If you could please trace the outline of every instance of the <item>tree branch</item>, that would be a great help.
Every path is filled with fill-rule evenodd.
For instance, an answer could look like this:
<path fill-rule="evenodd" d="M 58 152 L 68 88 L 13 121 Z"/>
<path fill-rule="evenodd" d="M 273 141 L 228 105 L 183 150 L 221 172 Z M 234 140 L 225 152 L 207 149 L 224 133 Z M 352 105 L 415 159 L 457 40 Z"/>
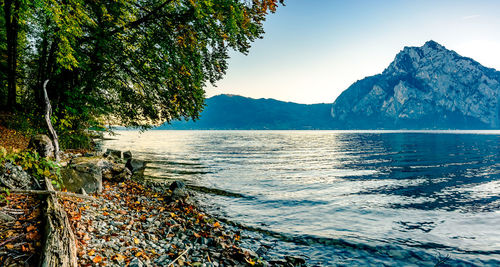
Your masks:
<path fill-rule="evenodd" d="M 95 198 L 90 196 L 79 194 L 67 192 L 54 191 L 50 190 L 28 190 L 12 189 L 8 191 L 13 194 L 30 194 L 45 195 L 54 194 L 60 196 L 76 197 L 79 198 L 88 200 L 97 201 Z"/>
<path fill-rule="evenodd" d="M 49 98 L 47 93 L 46 86 L 49 81 L 48 79 L 44 82 L 43 86 L 43 90 L 46 107 L 45 110 L 45 118 L 48 128 L 53 140 L 54 146 L 55 151 L 54 152 L 56 161 L 58 162 L 60 161 L 59 152 L 59 147 L 58 138 L 57 134 L 52 125 L 50 117 L 51 115 L 52 110 Z"/>
<path fill-rule="evenodd" d="M 154 16 L 162 9 L 167 5 L 175 1 L 173 0 L 166 0 L 166 1 L 142 17 L 134 21 L 130 22 L 125 25 L 113 30 L 109 34 L 109 35 L 113 35 L 120 31 L 124 30 L 126 28 L 132 28 L 136 27 L 145 22 L 149 20 Z"/>

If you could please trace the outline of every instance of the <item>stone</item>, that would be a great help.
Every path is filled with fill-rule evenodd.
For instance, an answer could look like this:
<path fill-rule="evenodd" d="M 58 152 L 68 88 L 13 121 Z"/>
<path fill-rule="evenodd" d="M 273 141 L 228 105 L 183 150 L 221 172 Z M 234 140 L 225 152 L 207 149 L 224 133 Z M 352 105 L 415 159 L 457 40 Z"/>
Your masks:
<path fill-rule="evenodd" d="M 127 161 L 132 158 L 132 155 L 131 151 L 127 151 L 123 152 L 123 158 L 126 162 Z"/>
<path fill-rule="evenodd" d="M 137 258 L 134 258 L 129 264 L 128 266 L 131 267 L 143 267 L 143 263 Z"/>
<path fill-rule="evenodd" d="M 332 107 L 331 113 L 338 127 L 344 129 L 498 129 L 500 125 L 500 117 L 498 111 L 500 103 L 500 72 L 483 66 L 469 58 L 463 57 L 456 53 L 433 41 L 429 41 L 420 47 L 405 47 L 401 52 L 397 54 L 393 62 L 380 74 L 373 76 L 367 77 L 354 83 L 338 97 Z"/>
<path fill-rule="evenodd" d="M 147 163 L 146 161 L 135 159 L 134 160 L 133 158 L 128 160 L 125 166 L 131 171 L 133 175 L 143 176 L 144 175 L 144 171 L 146 167 Z"/>
<path fill-rule="evenodd" d="M 132 172 L 127 168 L 126 168 L 124 164 L 120 164 L 112 162 L 106 160 L 102 160 L 104 161 L 101 161 L 101 165 L 103 178 L 110 180 L 121 182 L 122 181 L 131 178 L 132 174 Z"/>
<path fill-rule="evenodd" d="M 36 185 L 33 178 L 25 171 L 19 166 L 15 165 L 8 161 L 2 166 L 0 164 L 0 184 L 2 184 L 6 187 L 12 189 L 36 189 Z"/>
<path fill-rule="evenodd" d="M 306 264 L 306 260 L 301 257 L 297 256 L 285 256 L 285 260 L 293 266 L 302 266 Z"/>
<path fill-rule="evenodd" d="M 177 189 L 184 189 L 186 188 L 185 184 L 181 181 L 176 181 L 178 180 L 174 181 L 170 184 L 169 188 L 172 192 L 173 191 Z"/>
<path fill-rule="evenodd" d="M 186 200 L 189 196 L 188 192 L 187 192 L 185 184 L 181 181 L 175 181 L 170 184 L 169 188 L 172 192 L 170 199 L 172 201 L 180 200 L 182 201 Z"/>
<path fill-rule="evenodd" d="M 74 192 L 81 192 L 82 187 L 87 193 L 98 193 L 102 192 L 102 170 L 97 161 L 87 160 L 81 160 L 87 158 L 78 158 L 78 160 L 72 162 L 61 170 L 61 174 L 63 181 L 63 183 L 69 191 Z"/>
<path fill-rule="evenodd" d="M 37 152 L 40 156 L 46 158 L 50 158 L 54 156 L 54 147 L 51 139 L 46 135 L 38 134 L 40 135 L 35 135 L 30 141 L 28 147 L 28 149 L 32 149 Z"/>
<path fill-rule="evenodd" d="M 108 156 L 113 158 L 120 159 L 122 158 L 122 152 L 119 150 L 110 149 L 108 148 L 104 154 L 103 156 L 105 157 L 109 157 Z"/>

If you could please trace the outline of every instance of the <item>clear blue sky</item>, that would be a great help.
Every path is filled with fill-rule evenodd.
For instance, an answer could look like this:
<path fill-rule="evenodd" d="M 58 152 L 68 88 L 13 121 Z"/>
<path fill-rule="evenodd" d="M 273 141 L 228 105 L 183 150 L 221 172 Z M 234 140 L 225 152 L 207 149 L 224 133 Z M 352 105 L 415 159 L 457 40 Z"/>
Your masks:
<path fill-rule="evenodd" d="M 286 6 L 279 8 L 276 14 L 271 14 L 265 24 L 266 33 L 263 39 L 255 42 L 247 56 L 231 52 L 228 71 L 225 78 L 217 83 L 217 87 L 207 86 L 207 97 L 223 93 L 236 94 L 256 98 L 270 98 L 301 103 L 332 103 L 341 92 L 354 82 L 365 77 L 382 72 L 404 46 L 420 46 L 432 39 L 464 56 L 471 57 L 486 66 L 500 70 L 500 0 L 467 1 L 455 0 L 378 0 L 286 0 Z"/>

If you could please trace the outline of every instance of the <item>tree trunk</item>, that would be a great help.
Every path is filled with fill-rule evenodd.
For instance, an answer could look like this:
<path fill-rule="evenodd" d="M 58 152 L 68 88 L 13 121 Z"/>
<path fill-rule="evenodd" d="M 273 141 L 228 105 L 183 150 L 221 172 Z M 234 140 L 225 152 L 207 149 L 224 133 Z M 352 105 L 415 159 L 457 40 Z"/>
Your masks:
<path fill-rule="evenodd" d="M 45 236 L 42 260 L 39 266 L 46 267 L 77 267 L 76 246 L 76 240 L 73 233 L 66 213 L 59 203 L 56 194 L 49 194 L 47 201 L 46 207 L 44 211 L 45 215 Z M 51 183 L 46 177 L 45 181 L 48 191 L 54 191 Z"/>
<path fill-rule="evenodd" d="M 16 84 L 17 76 L 17 43 L 19 24 L 18 20 L 19 2 L 18 0 L 5 0 L 4 5 L 4 13 L 6 26 L 7 48 L 7 81 L 8 87 L 7 107 L 13 109 L 17 104 L 16 97 L 17 99 L 17 88 Z"/>

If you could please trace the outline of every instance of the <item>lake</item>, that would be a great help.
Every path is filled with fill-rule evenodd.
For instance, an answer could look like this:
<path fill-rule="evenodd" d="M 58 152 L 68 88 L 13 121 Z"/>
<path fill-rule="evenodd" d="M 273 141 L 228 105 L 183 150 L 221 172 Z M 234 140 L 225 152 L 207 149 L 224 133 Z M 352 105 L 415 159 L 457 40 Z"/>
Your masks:
<path fill-rule="evenodd" d="M 217 194 L 199 194 L 198 198 L 209 212 L 239 227 L 247 237 L 244 243 L 253 249 L 263 251 L 268 258 L 285 254 L 303 255 L 311 264 L 332 265 L 352 265 L 433 266 L 439 263 L 446 265 L 500 265 L 500 131 L 233 131 L 149 131 L 141 134 L 135 131 L 119 131 L 116 140 L 105 141 L 103 147 L 131 151 L 135 157 L 151 161 L 145 174 L 158 179 L 179 179 L 195 185 L 219 190 Z"/>

